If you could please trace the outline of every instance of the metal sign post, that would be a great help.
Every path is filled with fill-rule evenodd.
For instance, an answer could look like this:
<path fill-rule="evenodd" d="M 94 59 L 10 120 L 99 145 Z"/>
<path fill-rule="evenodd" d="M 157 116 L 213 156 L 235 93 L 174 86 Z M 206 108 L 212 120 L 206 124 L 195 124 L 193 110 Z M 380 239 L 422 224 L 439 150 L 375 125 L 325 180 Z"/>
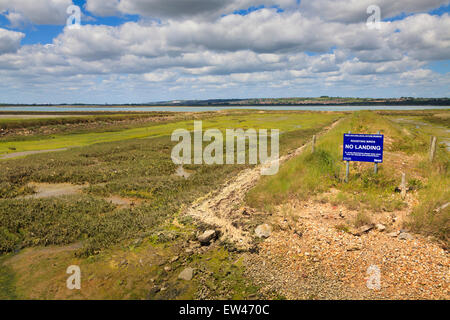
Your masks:
<path fill-rule="evenodd" d="M 346 163 L 346 173 L 345 182 L 348 183 L 349 177 L 350 162 L 349 159 Z M 345 152 L 345 139 L 344 141 L 344 154 Z M 349 131 L 349 134 L 351 134 L 351 131 Z"/>
<path fill-rule="evenodd" d="M 378 172 L 378 163 L 375 162 L 374 165 L 374 174 L 377 174 Z M 380 133 L 382 132 L 378 131 L 378 135 L 380 135 Z"/>

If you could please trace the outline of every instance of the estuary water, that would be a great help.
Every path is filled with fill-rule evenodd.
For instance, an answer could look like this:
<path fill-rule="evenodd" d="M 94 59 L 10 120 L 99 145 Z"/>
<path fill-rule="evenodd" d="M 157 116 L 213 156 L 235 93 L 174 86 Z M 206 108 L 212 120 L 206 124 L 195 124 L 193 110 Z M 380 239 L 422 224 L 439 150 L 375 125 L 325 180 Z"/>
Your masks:
<path fill-rule="evenodd" d="M 85 107 L 61 106 L 26 106 L 0 107 L 0 111 L 37 112 L 122 112 L 149 112 L 153 111 L 158 112 L 203 112 L 208 111 L 233 110 L 278 110 L 283 111 L 287 110 L 308 111 L 348 111 L 371 110 L 421 110 L 444 109 L 450 109 L 450 106 L 341 106 L 314 106 L 302 105 L 300 106 L 203 106 L 184 106 L 180 107 L 164 106 L 129 107 L 123 106 L 113 107 L 115 106 L 103 106 L 93 107 L 89 106 Z"/>

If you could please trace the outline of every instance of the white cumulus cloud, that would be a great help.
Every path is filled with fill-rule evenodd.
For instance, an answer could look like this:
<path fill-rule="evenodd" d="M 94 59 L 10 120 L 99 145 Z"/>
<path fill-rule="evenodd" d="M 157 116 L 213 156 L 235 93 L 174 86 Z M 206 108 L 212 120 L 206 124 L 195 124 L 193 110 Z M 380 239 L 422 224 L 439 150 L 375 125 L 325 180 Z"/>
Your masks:
<path fill-rule="evenodd" d="M 67 8 L 72 4 L 72 0 L 36 0 L 38 1 L 30 0 L 0 0 L 0 13 L 3 13 L 10 21 L 13 25 L 19 22 L 25 21 L 40 25 L 49 24 L 64 24 L 68 16 L 66 12 Z"/>
<path fill-rule="evenodd" d="M 16 52 L 19 48 L 20 47 L 20 43 L 25 34 L 0 28 L 0 55 L 3 54 L 8 53 L 12 53 Z"/>

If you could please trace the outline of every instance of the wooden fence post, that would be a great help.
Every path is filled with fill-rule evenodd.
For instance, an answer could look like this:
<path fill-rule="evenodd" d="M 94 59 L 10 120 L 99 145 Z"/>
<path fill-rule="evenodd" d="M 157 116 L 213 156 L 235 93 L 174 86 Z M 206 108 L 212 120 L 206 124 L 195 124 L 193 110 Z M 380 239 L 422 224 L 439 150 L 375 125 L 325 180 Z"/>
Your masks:
<path fill-rule="evenodd" d="M 312 153 L 316 152 L 315 151 L 316 137 L 316 135 L 313 135 L 312 144 Z"/>
<path fill-rule="evenodd" d="M 407 190 L 406 189 L 406 174 L 404 173 L 402 173 L 401 191 L 401 196 L 403 200 L 406 198 L 406 194 Z"/>
<path fill-rule="evenodd" d="M 430 161 L 431 163 L 434 159 L 435 153 L 436 151 L 437 139 L 434 135 L 431 139 L 430 156 Z"/>

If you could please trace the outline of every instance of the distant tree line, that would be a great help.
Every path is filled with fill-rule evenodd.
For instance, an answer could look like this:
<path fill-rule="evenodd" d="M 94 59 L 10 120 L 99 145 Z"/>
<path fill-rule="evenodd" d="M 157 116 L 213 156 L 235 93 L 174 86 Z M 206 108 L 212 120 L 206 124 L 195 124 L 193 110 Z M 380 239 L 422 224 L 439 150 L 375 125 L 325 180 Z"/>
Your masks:
<path fill-rule="evenodd" d="M 255 106 L 298 105 L 315 105 L 319 106 L 334 105 L 347 105 L 351 106 L 358 105 L 419 105 L 442 106 L 450 106 L 450 98 L 415 98 L 411 97 L 391 98 L 363 98 L 341 97 L 334 97 L 322 96 L 318 98 L 264 98 L 242 99 L 225 99 L 193 100 L 163 101 L 158 102 L 144 103 L 116 104 L 87 104 L 79 103 L 69 104 L 65 103 L 61 104 L 14 104 L 0 103 L 0 106 L 79 106 L 84 107 L 95 106 L 99 107 L 116 106 L 139 107 L 144 106 Z"/>

